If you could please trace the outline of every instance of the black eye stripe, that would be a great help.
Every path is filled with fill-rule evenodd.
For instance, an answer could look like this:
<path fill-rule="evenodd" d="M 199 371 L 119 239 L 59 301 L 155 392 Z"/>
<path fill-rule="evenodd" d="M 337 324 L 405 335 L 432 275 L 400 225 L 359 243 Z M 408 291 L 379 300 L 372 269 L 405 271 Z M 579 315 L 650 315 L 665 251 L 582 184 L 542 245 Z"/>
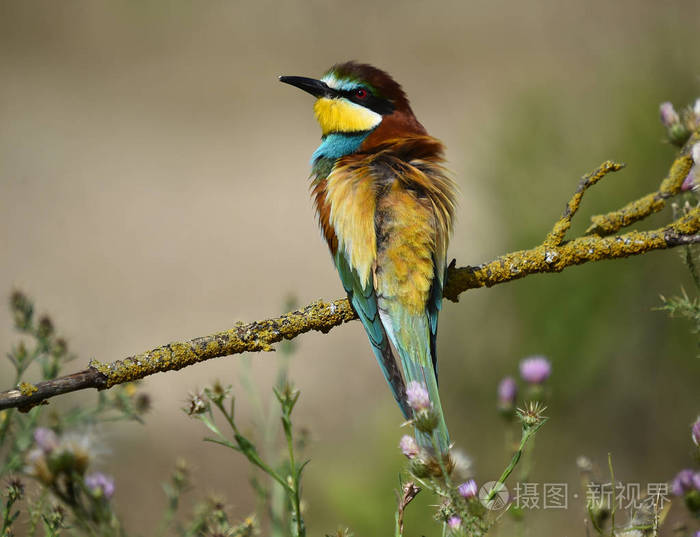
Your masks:
<path fill-rule="evenodd" d="M 372 92 L 363 88 L 356 88 L 351 90 L 336 90 L 338 94 L 347 99 L 382 115 L 386 115 L 391 114 L 394 110 L 394 106 L 389 100 L 375 96 Z M 356 95 L 357 89 L 365 89 L 366 93 L 366 97 L 360 98 Z"/>

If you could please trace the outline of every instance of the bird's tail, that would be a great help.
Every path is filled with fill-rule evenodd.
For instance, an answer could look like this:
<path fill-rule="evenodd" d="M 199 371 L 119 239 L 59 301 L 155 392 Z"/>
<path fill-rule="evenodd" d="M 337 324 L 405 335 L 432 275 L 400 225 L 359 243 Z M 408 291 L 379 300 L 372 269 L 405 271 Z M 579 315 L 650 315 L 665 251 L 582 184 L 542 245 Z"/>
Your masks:
<path fill-rule="evenodd" d="M 421 447 L 431 450 L 436 448 L 442 454 L 447 454 L 449 450 L 450 438 L 440 400 L 436 375 L 428 354 L 428 365 L 409 358 L 405 360 L 401 351 L 406 380 L 409 394 L 414 382 L 418 383 L 421 389 L 425 388 L 432 408 L 424 411 L 427 421 L 426 426 L 422 427 L 421 416 L 422 410 L 414 411 L 414 416 L 417 420 L 416 425 L 416 440 Z M 425 431 L 434 425 L 432 433 Z"/>
<path fill-rule="evenodd" d="M 406 382 L 408 403 L 414 408 L 414 416 L 416 420 L 416 440 L 420 446 L 432 450 L 435 446 L 441 454 L 447 454 L 449 450 L 450 440 L 439 395 L 436 368 L 433 361 L 429 322 L 428 318 L 424 314 L 414 316 L 404 316 L 401 323 L 393 323 L 391 329 L 387 331 L 400 356 Z M 416 394 L 411 392 L 417 385 L 427 393 L 430 409 L 421 410 L 420 401 L 410 401 Z M 418 418 L 422 417 L 432 417 L 433 421 L 423 422 Z M 428 432 L 428 427 L 434 423 L 433 432 Z M 420 427 L 421 423 L 427 427 Z M 419 431 L 423 428 L 424 432 Z"/>

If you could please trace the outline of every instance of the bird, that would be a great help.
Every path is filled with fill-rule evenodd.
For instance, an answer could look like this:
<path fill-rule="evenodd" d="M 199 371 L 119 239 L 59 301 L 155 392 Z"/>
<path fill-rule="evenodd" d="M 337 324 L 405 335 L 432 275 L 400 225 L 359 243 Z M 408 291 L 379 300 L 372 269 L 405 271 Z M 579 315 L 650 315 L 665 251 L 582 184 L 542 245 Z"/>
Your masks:
<path fill-rule="evenodd" d="M 457 188 L 444 167 L 444 145 L 431 136 L 417 119 L 403 89 L 387 72 L 365 63 L 348 61 L 334 65 L 319 79 L 297 76 L 281 76 L 279 81 L 299 88 L 315 97 L 314 114 L 322 130 L 321 143 L 311 157 L 311 195 L 320 227 L 349 300 L 364 327 L 379 365 L 405 418 L 414 421 L 418 411 L 410 402 L 410 391 L 418 386 L 428 393 L 431 410 L 437 417 L 435 436 L 416 430 L 417 444 L 426 450 L 449 454 L 450 440 L 439 395 L 436 339 L 446 274 L 446 253 L 453 226 Z M 392 344 L 400 358 L 401 369 L 392 350 Z"/>

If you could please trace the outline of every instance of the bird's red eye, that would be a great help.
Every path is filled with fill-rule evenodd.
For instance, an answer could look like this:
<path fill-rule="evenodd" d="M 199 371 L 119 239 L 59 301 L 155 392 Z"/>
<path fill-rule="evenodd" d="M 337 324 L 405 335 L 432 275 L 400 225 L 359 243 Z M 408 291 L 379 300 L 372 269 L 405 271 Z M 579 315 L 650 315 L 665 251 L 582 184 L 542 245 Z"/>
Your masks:
<path fill-rule="evenodd" d="M 365 90 L 366 89 L 360 88 L 355 91 L 355 96 L 360 99 L 365 99 L 367 96 L 367 91 Z"/>

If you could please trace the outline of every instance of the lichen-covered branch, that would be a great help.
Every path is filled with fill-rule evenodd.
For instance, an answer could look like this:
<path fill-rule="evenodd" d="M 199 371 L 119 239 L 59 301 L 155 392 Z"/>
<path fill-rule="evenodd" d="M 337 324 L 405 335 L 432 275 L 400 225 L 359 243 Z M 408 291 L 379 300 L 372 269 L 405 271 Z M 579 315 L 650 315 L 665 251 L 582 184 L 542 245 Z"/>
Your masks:
<path fill-rule="evenodd" d="M 645 218 L 651 214 L 662 210 L 666 204 L 665 200 L 680 193 L 682 184 L 693 164 L 691 154 L 692 148 L 695 144 L 700 142 L 700 132 L 694 132 L 682 149 L 671 167 L 668 176 L 662 181 L 658 190 L 626 205 L 620 209 L 603 215 L 596 215 L 591 218 L 592 222 L 591 226 L 587 229 L 587 233 L 603 236 L 615 233 L 621 229 Z"/>
<path fill-rule="evenodd" d="M 695 132 L 683 147 L 658 191 L 629 204 L 617 211 L 593 217 L 593 225 L 585 235 L 568 241 L 564 238 L 587 190 L 609 173 L 620 170 L 623 165 L 608 161 L 582 179 L 576 191 L 567 204 L 563 214 L 541 244 L 533 248 L 506 254 L 488 263 L 476 266 L 455 267 L 455 260 L 449 265 L 444 297 L 456 302 L 460 294 L 469 289 L 492 286 L 521 278 L 534 273 L 560 272 L 568 267 L 594 261 L 622 258 L 683 245 L 700 243 L 700 208 L 695 207 L 666 226 L 649 231 L 630 231 L 620 235 L 610 236 L 615 232 L 661 209 L 668 198 L 679 193 L 683 182 L 693 163 L 691 156 L 692 145 L 700 142 L 700 133 Z M 60 394 L 87 388 L 106 389 L 118 384 L 138 380 L 156 373 L 177 370 L 209 359 L 247 352 L 272 351 L 275 343 L 312 331 L 326 332 L 357 317 L 346 299 L 339 299 L 331 302 L 317 301 L 305 307 L 278 317 L 250 323 L 238 323 L 232 329 L 183 342 L 172 343 L 111 363 L 91 361 L 88 369 L 71 375 L 36 384 L 23 383 L 15 389 L 0 393 L 0 409 L 14 407 L 24 410 Z"/>

